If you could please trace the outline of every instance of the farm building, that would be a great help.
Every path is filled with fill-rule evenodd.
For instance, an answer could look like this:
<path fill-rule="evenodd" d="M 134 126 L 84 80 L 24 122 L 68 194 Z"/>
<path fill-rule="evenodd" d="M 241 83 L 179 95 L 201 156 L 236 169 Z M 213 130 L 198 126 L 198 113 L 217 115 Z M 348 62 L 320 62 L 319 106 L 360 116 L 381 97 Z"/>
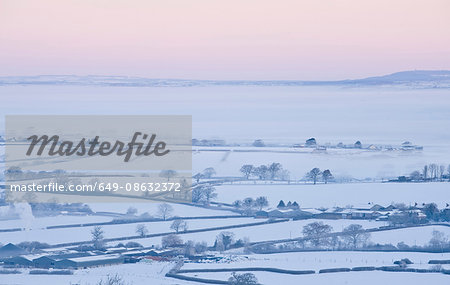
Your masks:
<path fill-rule="evenodd" d="M 32 260 L 34 267 L 41 268 L 53 268 L 55 264 L 55 260 L 45 256 L 43 256 Z"/>
<path fill-rule="evenodd" d="M 11 257 L 18 256 L 26 253 L 26 251 L 19 247 L 11 243 L 9 243 L 4 246 L 0 248 L 0 258 Z"/>
<path fill-rule="evenodd" d="M 4 261 L 2 262 L 6 265 L 17 267 L 31 267 L 33 266 L 33 262 L 23 257 L 17 256 L 18 257 L 14 257 L 2 260 Z"/>
<path fill-rule="evenodd" d="M 54 264 L 54 268 L 63 269 L 74 269 L 79 267 L 77 263 L 74 261 L 68 259 L 65 259 L 57 261 Z"/>

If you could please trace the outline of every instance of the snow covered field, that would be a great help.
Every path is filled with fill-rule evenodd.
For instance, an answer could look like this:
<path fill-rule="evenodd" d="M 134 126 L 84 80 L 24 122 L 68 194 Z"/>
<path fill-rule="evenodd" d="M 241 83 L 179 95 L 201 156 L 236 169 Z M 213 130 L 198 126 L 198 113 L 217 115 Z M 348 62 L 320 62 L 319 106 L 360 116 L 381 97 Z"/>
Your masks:
<path fill-rule="evenodd" d="M 140 285 L 155 284 L 161 285 L 178 284 L 193 284 L 190 282 L 176 281 L 172 279 L 165 278 L 165 274 L 175 265 L 173 263 L 163 262 L 143 262 L 136 264 L 126 264 L 80 270 L 75 271 L 73 275 L 39 275 L 17 274 L 4 274 L 0 275 L 0 284 L 35 285 L 44 285 L 55 284 L 68 285 L 72 284 L 87 285 L 97 285 L 101 280 L 106 281 L 108 275 L 111 276 L 119 275 L 126 284 Z"/>
<path fill-rule="evenodd" d="M 410 273 L 396 273 L 375 271 L 373 272 L 351 272 L 337 273 L 319 274 L 297 275 L 278 274 L 266 272 L 253 272 L 261 284 L 286 284 L 293 285 L 301 284 L 316 285 L 327 285 L 331 284 L 335 285 L 359 284 L 372 285 L 379 285 L 389 280 L 389 284 L 437 284 L 441 285 L 448 284 L 448 276 L 440 273 L 430 273 L 426 274 Z M 232 275 L 229 273 L 191 273 L 186 276 L 195 276 L 201 278 L 209 278 L 214 279 L 227 280 Z"/>
<path fill-rule="evenodd" d="M 143 202 L 141 203 L 94 203 L 88 204 L 93 211 L 98 212 L 109 212 L 125 214 L 130 207 L 136 208 L 138 211 L 138 215 L 146 213 L 156 217 L 158 213 L 158 208 L 161 203 L 147 202 Z M 182 217 L 195 216 L 222 216 L 235 215 L 237 214 L 229 211 L 216 210 L 212 209 L 207 209 L 188 205 L 178 204 L 170 204 L 173 209 L 171 216 L 178 216 Z"/>
<path fill-rule="evenodd" d="M 416 245 L 421 246 L 428 244 L 432 236 L 432 232 L 435 230 L 443 232 L 447 239 L 450 238 L 450 227 L 446 226 L 426 226 L 418 228 L 412 228 L 402 229 L 387 231 L 375 232 L 371 233 L 371 241 L 375 243 L 385 244 L 390 243 L 397 246 L 397 243 L 403 242 L 408 245 L 412 246 Z"/>
<path fill-rule="evenodd" d="M 333 207 L 337 206 L 344 207 L 350 205 L 355 207 L 368 205 L 368 203 L 378 204 L 385 207 L 393 203 L 404 203 L 410 205 L 435 202 L 439 207 L 445 207 L 446 203 L 450 202 L 448 191 L 450 184 L 446 183 L 351 183 L 347 184 L 323 184 L 313 185 L 309 184 L 301 185 L 250 185 L 246 184 L 242 185 L 237 184 L 229 185 L 224 185 L 216 187 L 218 195 L 218 200 L 222 202 L 231 203 L 238 199 L 243 199 L 247 197 L 267 196 L 271 207 L 276 207 L 280 200 L 289 201 L 297 201 L 301 208 L 320 207 Z"/>
<path fill-rule="evenodd" d="M 55 229 L 34 229 L 16 232 L 6 232 L 0 233 L 0 241 L 4 243 L 16 243 L 24 241 L 35 241 L 44 242 L 50 244 L 54 244 L 86 241 L 90 241 L 92 237 L 90 232 L 94 229 L 93 225 L 88 227 L 61 228 Z M 159 222 L 137 223 L 128 224 L 108 225 L 102 226 L 105 238 L 114 238 L 139 235 L 136 232 L 136 228 L 138 224 L 142 224 L 146 226 L 149 234 L 168 232 L 173 232 L 175 231 L 169 228 L 173 221 L 168 221 L 164 222 Z M 252 218 L 234 218 L 232 219 L 191 220 L 187 220 L 188 225 L 188 229 L 196 229 L 239 224 L 259 222 Z M 155 238 L 159 241 L 150 245 L 158 245 L 161 238 Z"/>
<path fill-rule="evenodd" d="M 386 225 L 386 222 L 381 222 L 365 220 L 321 220 L 309 219 L 305 220 L 292 221 L 273 224 L 230 229 L 235 235 L 235 239 L 247 238 L 252 242 L 293 238 L 302 236 L 302 227 L 309 223 L 320 221 L 333 227 L 333 231 L 339 232 L 351 224 L 359 224 L 366 228 L 375 228 Z M 9 242 L 16 243 L 24 241 L 37 241 L 52 244 L 86 241 L 90 241 L 93 226 L 88 227 L 62 228 L 46 230 L 40 227 L 34 227 L 28 230 L 16 232 L 6 232 L 0 233 L 0 240 L 5 244 Z M 440 230 L 450 237 L 450 227 L 438 226 L 426 226 L 426 227 L 392 230 L 372 233 L 371 242 L 383 244 L 390 243 L 394 245 L 402 241 L 409 245 L 425 245 L 430 241 L 432 230 Z M 169 232 L 174 232 L 170 228 L 172 221 L 160 222 L 134 223 L 129 224 L 107 225 L 102 226 L 105 238 L 113 238 L 136 235 L 136 225 L 144 224 L 151 234 Z M 242 217 L 244 218 L 187 220 L 189 230 L 200 229 L 221 226 L 235 225 L 260 222 L 266 220 Z M 208 231 L 208 232 L 181 234 L 183 240 L 205 241 L 211 246 L 214 242 L 215 238 L 222 230 Z M 161 237 L 149 238 L 132 240 L 140 243 L 145 246 L 160 245 Z M 35 218 L 36 224 L 42 225 L 47 220 L 58 220 L 60 224 L 66 224 L 65 216 L 48 218 Z M 17 227 L 13 223 L 9 223 L 10 227 L 4 229 Z M 110 242 L 111 246 L 120 242 Z M 70 215 L 67 221 L 71 221 Z"/>
<path fill-rule="evenodd" d="M 305 220 L 291 221 L 279 223 L 255 226 L 225 230 L 220 230 L 197 233 L 191 233 L 180 235 L 180 236 L 184 241 L 191 240 L 198 242 L 205 241 L 209 246 L 213 245 L 217 235 L 223 231 L 229 231 L 234 233 L 235 240 L 248 238 L 249 242 L 254 242 L 294 238 L 302 236 L 302 230 L 305 225 L 319 220 L 312 219 Z M 335 231 L 341 231 L 346 226 L 350 224 L 360 224 L 365 228 L 374 228 L 385 225 L 385 222 L 346 220 L 320 220 L 321 221 L 332 226 Z M 154 238 L 149 238 L 132 240 L 140 243 L 145 246 L 150 246 L 161 242 L 161 237 L 156 237 Z M 113 242 L 109 244 L 115 244 L 119 242 Z M 256 222 L 259 220 L 253 220 Z"/>
<path fill-rule="evenodd" d="M 96 223 L 101 222 L 107 222 L 112 221 L 113 217 L 91 215 L 87 216 L 59 215 L 60 216 L 48 217 L 34 217 L 28 218 L 22 217 L 18 219 L 10 220 L 0 220 L 0 229 L 22 228 L 27 229 L 43 229 L 50 226 L 66 225 L 77 224 Z"/>
<path fill-rule="evenodd" d="M 450 253 L 426 253 L 404 252 L 361 252 L 339 251 L 324 251 L 320 252 L 297 252 L 285 253 L 267 254 L 237 255 L 234 260 L 228 263 L 186 263 L 182 269 L 218 268 L 261 267 L 273 267 L 290 270 L 318 270 L 326 268 L 348 267 L 367 266 L 386 266 L 393 265 L 394 261 L 404 258 L 410 259 L 414 264 L 421 268 L 429 268 L 428 261 L 432 259 L 450 259 Z"/>
<path fill-rule="evenodd" d="M 349 268 L 363 266 L 392 266 L 395 261 L 405 258 L 410 259 L 414 264 L 410 267 L 417 268 L 430 268 L 428 261 L 432 259 L 450 259 L 450 253 L 423 253 L 401 252 L 303 252 L 268 254 L 264 255 L 257 254 L 240 256 L 235 256 L 230 263 L 186 263 L 182 269 L 236 268 L 255 267 L 273 267 L 281 269 L 294 270 L 313 270 L 317 272 L 321 269 L 346 267 Z M 320 274 L 304 275 L 297 275 L 280 274 L 264 272 L 253 272 L 261 284 L 272 284 L 280 282 L 284 284 L 377 284 L 383 280 L 389 280 L 389 284 L 423 284 L 420 282 L 431 282 L 431 284 L 446 284 L 449 276 L 441 274 L 393 273 L 376 271 L 374 272 L 355 272 Z M 183 273 L 183 275 L 215 279 L 227 280 L 230 276 L 230 272 L 221 272 L 219 273 Z M 450 268 L 444 264 L 443 268 Z"/>

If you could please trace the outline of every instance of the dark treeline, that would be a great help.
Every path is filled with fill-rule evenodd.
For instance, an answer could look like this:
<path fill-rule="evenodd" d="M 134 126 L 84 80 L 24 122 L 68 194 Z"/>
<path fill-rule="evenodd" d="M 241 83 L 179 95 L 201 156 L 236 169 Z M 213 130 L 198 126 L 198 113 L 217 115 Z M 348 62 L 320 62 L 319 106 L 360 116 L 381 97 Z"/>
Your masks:
<path fill-rule="evenodd" d="M 396 179 L 389 181 L 394 182 L 433 182 L 437 181 L 439 182 L 446 181 L 450 181 L 450 165 L 446 166 L 444 165 L 440 165 L 436 163 L 432 163 L 430 164 L 424 165 L 422 169 L 411 172 L 409 176 L 400 176 Z"/>

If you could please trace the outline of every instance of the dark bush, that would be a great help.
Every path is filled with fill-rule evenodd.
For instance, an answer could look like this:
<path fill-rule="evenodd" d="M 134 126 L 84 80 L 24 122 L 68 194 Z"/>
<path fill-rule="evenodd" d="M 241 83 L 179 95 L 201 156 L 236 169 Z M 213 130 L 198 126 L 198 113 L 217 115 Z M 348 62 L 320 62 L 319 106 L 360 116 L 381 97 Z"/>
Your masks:
<path fill-rule="evenodd" d="M 409 265 L 414 263 L 412 262 L 407 258 L 405 258 L 394 262 L 394 264 L 401 265 L 403 264 L 404 265 L 406 264 Z"/>
<path fill-rule="evenodd" d="M 128 248 L 138 248 L 143 247 L 140 243 L 136 242 L 129 242 L 125 244 L 125 247 Z"/>

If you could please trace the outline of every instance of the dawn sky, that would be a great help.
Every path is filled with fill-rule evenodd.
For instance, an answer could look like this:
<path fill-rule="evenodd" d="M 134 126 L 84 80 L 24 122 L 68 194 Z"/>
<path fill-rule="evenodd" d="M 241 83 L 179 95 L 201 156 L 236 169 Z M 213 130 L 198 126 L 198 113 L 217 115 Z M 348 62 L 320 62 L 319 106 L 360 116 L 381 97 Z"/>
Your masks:
<path fill-rule="evenodd" d="M 317 80 L 357 78 L 414 69 L 450 69 L 450 0 L 379 0 L 373 1 L 351 0 L 302 1 L 296 0 L 188 0 L 89 0 L 0 0 L 0 76 L 49 74 L 108 75 L 123 75 L 159 78 L 214 79 L 292 79 Z"/>

